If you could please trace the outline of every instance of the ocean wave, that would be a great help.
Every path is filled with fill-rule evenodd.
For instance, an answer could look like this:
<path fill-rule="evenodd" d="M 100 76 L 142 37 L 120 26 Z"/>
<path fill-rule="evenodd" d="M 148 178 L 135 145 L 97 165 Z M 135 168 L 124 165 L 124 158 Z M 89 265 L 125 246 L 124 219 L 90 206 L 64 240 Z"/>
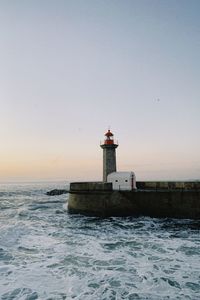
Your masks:
<path fill-rule="evenodd" d="M 15 299 L 82 299 L 86 300 L 95 299 L 107 300 L 126 299 L 150 299 L 154 300 L 173 299 L 188 299 L 195 300 L 199 299 L 200 289 L 200 269 L 199 265 L 200 249 L 199 220 L 156 219 L 143 217 L 109 218 L 86 217 L 78 215 L 69 215 L 66 210 L 67 206 L 67 195 L 62 195 L 53 199 L 45 195 L 43 188 L 37 189 L 28 187 L 28 193 L 24 193 L 27 187 L 23 187 L 21 193 L 8 193 L 0 203 L 0 229 L 0 296 L 2 300 Z"/>

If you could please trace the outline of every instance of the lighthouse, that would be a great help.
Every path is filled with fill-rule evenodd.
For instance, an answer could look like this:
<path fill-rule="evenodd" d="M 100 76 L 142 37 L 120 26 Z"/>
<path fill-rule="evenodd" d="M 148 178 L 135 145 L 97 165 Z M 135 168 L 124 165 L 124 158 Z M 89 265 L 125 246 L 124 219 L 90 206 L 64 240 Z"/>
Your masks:
<path fill-rule="evenodd" d="M 118 144 L 115 144 L 114 140 L 114 136 L 112 132 L 109 130 L 105 133 L 105 137 L 106 137 L 103 144 L 101 144 L 101 148 L 103 149 L 103 182 L 107 182 L 107 178 L 108 174 L 115 172 L 116 172 L 116 152 L 115 150 L 118 146 Z"/>

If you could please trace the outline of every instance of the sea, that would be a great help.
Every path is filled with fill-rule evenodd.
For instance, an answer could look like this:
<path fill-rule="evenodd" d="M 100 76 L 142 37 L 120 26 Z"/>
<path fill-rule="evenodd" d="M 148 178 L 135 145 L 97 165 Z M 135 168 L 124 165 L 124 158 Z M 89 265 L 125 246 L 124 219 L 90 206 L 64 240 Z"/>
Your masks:
<path fill-rule="evenodd" d="M 48 183 L 0 184 L 0 299 L 4 300 L 21 299 L 26 300 L 43 299 L 47 300 L 66 299 L 96 300 L 147 299 L 157 300 L 170 299 L 182 299 L 200 300 L 200 220 L 159 219 L 146 217 L 117 217 L 103 218 L 69 214 L 67 208 L 68 194 L 57 196 L 47 196 L 46 192 L 56 188 L 69 188 L 69 183 L 61 182 Z"/>

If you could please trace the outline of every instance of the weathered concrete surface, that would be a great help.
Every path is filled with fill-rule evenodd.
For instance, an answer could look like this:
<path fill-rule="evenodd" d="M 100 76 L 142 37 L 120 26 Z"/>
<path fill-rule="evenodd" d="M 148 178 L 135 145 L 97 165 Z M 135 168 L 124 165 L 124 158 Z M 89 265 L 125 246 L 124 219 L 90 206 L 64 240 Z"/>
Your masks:
<path fill-rule="evenodd" d="M 200 181 L 147 181 L 143 182 L 138 180 L 136 184 L 138 189 L 146 189 L 151 190 L 151 189 L 155 190 L 159 189 L 174 190 L 194 190 L 199 189 L 200 191 Z"/>
<path fill-rule="evenodd" d="M 86 215 L 104 216 L 141 216 L 139 215 L 154 217 L 186 218 L 199 219 L 200 217 L 200 189 L 183 189 L 182 187 L 171 190 L 165 188 L 140 190 L 134 191 L 125 191 L 99 190 L 89 190 L 90 182 L 89 187 L 87 184 L 87 190 L 79 189 L 79 185 L 77 182 L 76 188 L 73 189 L 73 182 L 70 189 L 70 194 L 68 202 L 68 210 L 72 213 L 78 213 Z"/>
<path fill-rule="evenodd" d="M 100 216 L 127 216 L 132 215 L 139 216 L 139 215 L 155 217 L 189 218 L 197 219 L 200 218 L 200 191 L 124 191 L 116 191 L 104 192 L 106 191 L 98 192 L 87 192 L 81 191 L 83 192 L 70 192 L 68 204 L 69 212 Z"/>
<path fill-rule="evenodd" d="M 74 182 L 70 184 L 70 191 L 112 191 L 112 183 L 96 182 Z"/>

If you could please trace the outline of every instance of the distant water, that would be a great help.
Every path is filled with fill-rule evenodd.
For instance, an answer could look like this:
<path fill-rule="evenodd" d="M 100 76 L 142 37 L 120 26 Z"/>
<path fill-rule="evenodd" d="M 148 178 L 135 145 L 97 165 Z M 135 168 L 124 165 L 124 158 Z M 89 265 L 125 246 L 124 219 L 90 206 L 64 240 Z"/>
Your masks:
<path fill-rule="evenodd" d="M 70 299 L 93 300 L 150 299 L 154 300 L 161 299 L 200 299 L 200 221 L 163 219 L 139 218 L 128 217 L 124 218 L 109 218 L 105 219 L 67 214 L 67 194 L 53 197 L 45 195 L 45 192 L 56 187 L 65 188 L 63 184 L 50 184 L 26 184 L 22 185 L 16 184 L 0 185 L 0 296 L 2 300 L 21 299 L 25 300 L 44 299 Z"/>

